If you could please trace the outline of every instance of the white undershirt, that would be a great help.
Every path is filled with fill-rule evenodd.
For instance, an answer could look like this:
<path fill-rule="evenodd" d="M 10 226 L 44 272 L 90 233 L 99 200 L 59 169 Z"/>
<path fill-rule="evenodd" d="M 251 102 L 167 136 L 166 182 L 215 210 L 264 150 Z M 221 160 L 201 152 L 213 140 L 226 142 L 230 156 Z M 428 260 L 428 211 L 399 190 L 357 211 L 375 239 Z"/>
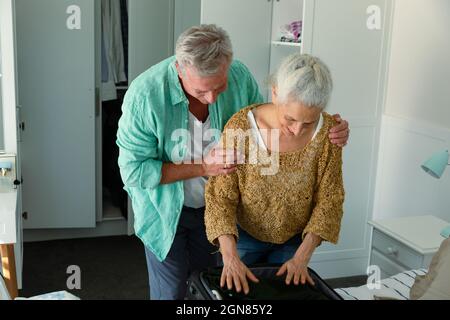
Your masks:
<path fill-rule="evenodd" d="M 196 118 L 190 111 L 189 113 L 189 129 L 191 137 L 191 150 L 188 150 L 184 160 L 189 161 L 202 158 L 204 150 L 210 145 L 211 141 L 209 140 L 205 140 L 205 134 L 211 127 L 210 117 L 203 123 Z M 205 201 L 204 197 L 205 191 L 205 186 L 207 181 L 207 177 L 198 177 L 184 181 L 184 206 L 197 209 L 200 208 L 205 207 Z M 199 138 L 200 134 L 202 139 Z"/>
<path fill-rule="evenodd" d="M 266 151 L 267 151 L 267 148 L 256 121 L 253 111 L 249 111 L 247 115 L 248 121 L 250 122 L 252 129 L 256 129 L 252 131 L 254 135 L 256 134 L 254 137 L 258 142 L 259 147 Z M 321 113 L 320 115 L 320 119 L 314 134 L 311 140 L 312 142 L 317 135 L 320 131 L 323 125 L 323 117 Z"/>

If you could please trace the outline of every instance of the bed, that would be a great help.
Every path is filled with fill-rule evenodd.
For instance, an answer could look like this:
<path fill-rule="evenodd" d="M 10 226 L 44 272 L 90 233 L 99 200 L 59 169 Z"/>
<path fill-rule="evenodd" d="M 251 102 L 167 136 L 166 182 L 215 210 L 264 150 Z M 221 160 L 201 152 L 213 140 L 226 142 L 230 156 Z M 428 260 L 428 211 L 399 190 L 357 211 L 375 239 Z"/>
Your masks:
<path fill-rule="evenodd" d="M 370 290 L 367 285 L 365 285 L 358 287 L 344 288 L 334 289 L 344 300 L 382 300 L 386 299 L 405 300 L 409 300 L 411 287 L 413 286 L 416 277 L 425 275 L 428 270 L 426 269 L 421 269 L 417 270 L 412 270 L 406 271 L 380 281 L 379 289 L 374 289 Z"/>

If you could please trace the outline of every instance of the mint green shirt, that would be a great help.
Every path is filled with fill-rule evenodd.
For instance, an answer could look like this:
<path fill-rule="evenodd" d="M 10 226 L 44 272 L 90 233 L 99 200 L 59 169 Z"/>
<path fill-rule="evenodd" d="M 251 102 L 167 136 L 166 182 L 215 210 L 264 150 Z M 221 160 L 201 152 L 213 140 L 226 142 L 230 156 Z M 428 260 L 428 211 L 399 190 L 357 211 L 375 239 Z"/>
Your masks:
<path fill-rule="evenodd" d="M 189 130 L 189 103 L 180 83 L 175 65 L 175 57 L 171 57 L 152 67 L 134 80 L 126 94 L 122 108 L 123 114 L 119 122 L 117 141 L 120 151 L 118 163 L 125 188 L 131 199 L 135 218 L 135 233 L 160 261 L 165 260 L 174 240 L 184 200 L 183 181 L 165 185 L 160 184 L 163 163 L 181 161 L 186 155 L 188 138 L 177 133 L 177 129 Z M 224 126 L 235 113 L 246 106 L 264 102 L 257 85 L 248 68 L 238 61 L 233 61 L 229 70 L 228 87 L 209 108 L 211 128 L 222 131 Z"/>

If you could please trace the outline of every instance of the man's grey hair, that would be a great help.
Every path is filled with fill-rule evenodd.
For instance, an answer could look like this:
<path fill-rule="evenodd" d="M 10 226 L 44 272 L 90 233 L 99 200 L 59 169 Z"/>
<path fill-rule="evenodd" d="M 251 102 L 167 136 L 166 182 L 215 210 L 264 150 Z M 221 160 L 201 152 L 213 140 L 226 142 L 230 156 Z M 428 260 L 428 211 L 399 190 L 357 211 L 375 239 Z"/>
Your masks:
<path fill-rule="evenodd" d="M 307 107 L 317 107 L 321 109 L 325 109 L 331 96 L 333 85 L 331 74 L 328 68 L 319 58 L 306 54 L 297 53 L 289 56 L 282 63 L 278 70 L 271 78 L 271 84 L 277 88 L 277 96 L 281 103 L 285 103 L 291 101 L 296 101 L 300 102 Z"/>
<path fill-rule="evenodd" d="M 181 34 L 177 41 L 176 48 L 176 59 L 183 72 L 185 67 L 194 67 L 200 76 L 209 76 L 217 74 L 224 64 L 231 64 L 233 57 L 233 53 L 231 41 L 226 31 L 219 27 L 213 24 L 192 27 Z"/>

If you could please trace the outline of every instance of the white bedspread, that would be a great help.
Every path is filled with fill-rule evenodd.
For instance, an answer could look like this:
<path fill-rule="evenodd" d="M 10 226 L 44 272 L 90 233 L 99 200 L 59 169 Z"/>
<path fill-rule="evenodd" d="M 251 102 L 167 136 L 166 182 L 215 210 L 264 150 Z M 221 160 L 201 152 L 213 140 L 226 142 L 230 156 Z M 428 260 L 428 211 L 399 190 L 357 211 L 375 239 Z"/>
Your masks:
<path fill-rule="evenodd" d="M 416 276 L 421 275 L 425 275 L 428 269 L 421 269 L 417 270 L 410 270 L 380 281 L 380 289 L 369 289 L 366 285 L 359 287 L 344 288 L 336 289 L 336 292 L 345 300 L 367 300 L 386 299 L 409 300 L 411 287 L 413 286 Z"/>

